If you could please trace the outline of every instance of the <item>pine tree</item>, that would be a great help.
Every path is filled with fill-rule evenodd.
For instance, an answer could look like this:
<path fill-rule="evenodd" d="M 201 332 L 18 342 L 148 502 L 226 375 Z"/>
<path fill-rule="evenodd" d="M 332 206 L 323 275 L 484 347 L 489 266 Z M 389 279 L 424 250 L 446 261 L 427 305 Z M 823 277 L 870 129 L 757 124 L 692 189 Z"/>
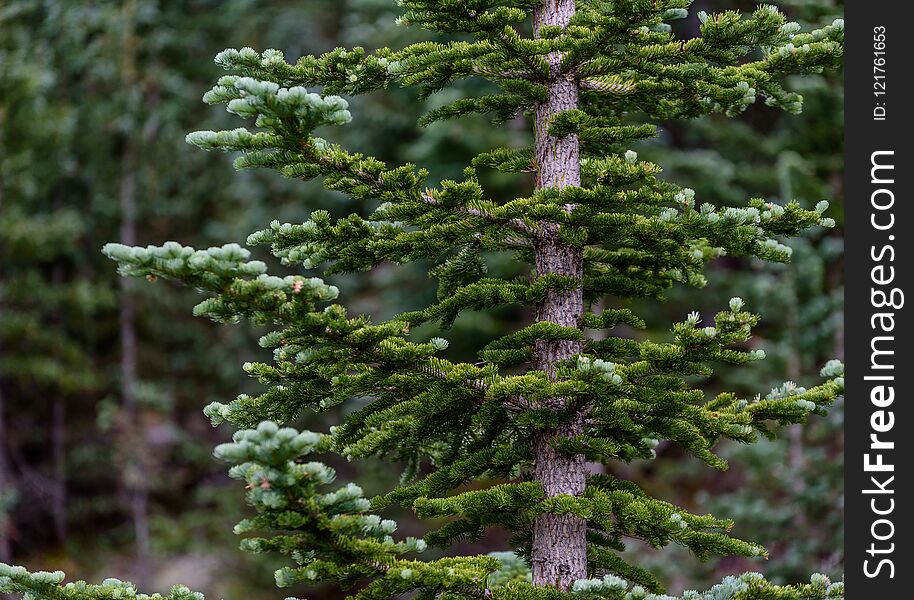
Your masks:
<path fill-rule="evenodd" d="M 226 166 L 222 156 L 200 152 L 182 142 L 190 127 L 222 127 L 233 118 L 198 102 L 219 67 L 196 58 L 194 52 L 216 53 L 229 35 L 246 43 L 287 44 L 294 32 L 283 33 L 276 23 L 300 25 L 309 11 L 303 7 L 279 10 L 275 2 L 257 2 L 257 18 L 241 20 L 255 7 L 251 0 L 211 0 L 189 3 L 100 1 L 18 0 L 4 3 L 0 16 L 0 411 L 0 560 L 29 562 L 46 553 L 84 573 L 105 563 L 108 541 L 137 538 L 137 559 L 129 564 L 134 572 L 154 561 L 162 520 L 174 537 L 176 510 L 192 513 L 203 502 L 184 493 L 219 472 L 208 458 L 210 447 L 224 437 L 217 432 L 199 437 L 177 425 L 199 411 L 200 398 L 223 398 L 237 390 L 244 375 L 233 365 L 257 340 L 248 331 L 223 329 L 217 347 L 208 342 L 216 325 L 192 318 L 186 307 L 193 290 L 153 288 L 134 282 L 129 290 L 118 291 L 120 279 L 98 248 L 137 221 L 137 244 L 162 239 L 166 232 L 205 246 L 229 236 L 241 236 L 264 223 L 263 207 L 282 215 L 292 182 L 254 171 L 227 186 L 217 171 Z M 134 352 L 121 354 L 120 333 L 134 330 Z M 222 529 L 232 515 L 214 515 Z M 330 44 L 322 40 L 307 47 L 313 52 Z"/>
<path fill-rule="evenodd" d="M 328 188 L 375 207 L 370 216 L 335 219 L 317 210 L 305 224 L 273 224 L 247 238 L 249 246 L 266 245 L 285 266 L 334 273 L 366 271 L 383 264 L 425 261 L 438 284 L 438 303 L 377 322 L 337 305 L 338 289 L 317 277 L 269 275 L 266 265 L 236 243 L 200 251 L 173 242 L 144 248 L 109 243 L 104 250 L 127 276 L 176 279 L 209 295 L 194 312 L 227 323 L 243 319 L 276 328 L 261 338 L 261 346 L 274 348 L 274 362 L 244 365 L 268 391 L 206 406 L 214 425 L 227 421 L 244 428 L 215 454 L 235 464 L 229 474 L 244 481 L 257 516 L 239 524 L 236 532 L 268 534 L 243 540 L 244 549 L 289 554 L 295 566 L 276 572 L 279 586 L 328 581 L 361 586 L 357 598 L 384 598 L 417 591 L 421 597 L 512 598 L 644 598 L 663 589 L 655 576 L 624 558 L 625 542 L 638 539 L 656 548 L 679 543 L 701 558 L 716 555 L 765 556 L 763 547 L 728 535 L 730 520 L 695 514 L 649 495 L 631 482 L 592 473 L 587 464 L 650 459 L 659 440 L 668 440 L 715 469 L 727 465 L 712 449 L 722 439 L 749 443 L 824 410 L 843 390 L 843 367 L 835 361 L 823 368 L 824 383 L 808 389 L 785 385 L 753 398 L 726 392 L 709 399 L 699 385 L 717 363 L 743 365 L 765 357 L 744 347 L 758 319 L 737 296 L 702 327 L 697 312 L 675 324 L 667 341 L 637 340 L 620 331 L 646 325 L 630 308 L 599 309 L 601 299 L 661 298 L 672 285 L 702 286 L 705 263 L 724 254 L 785 263 L 791 250 L 779 240 L 815 225 L 832 226 L 823 201 L 812 210 L 751 200 L 743 209 L 699 204 L 694 192 L 658 178 L 660 166 L 640 159 L 628 146 L 655 133 L 654 126 L 630 124 L 633 112 L 655 119 L 690 118 L 710 113 L 739 114 L 760 95 L 772 106 L 798 112 L 802 99 L 779 84 L 782 75 L 835 68 L 841 57 L 842 22 L 806 33 L 769 5 L 749 15 L 699 13 L 700 37 L 675 39 L 666 21 L 687 17 L 687 0 L 636 0 L 629 2 L 435 2 L 403 0 L 403 21 L 443 35 L 448 41 L 415 43 L 399 51 L 337 50 L 289 64 L 279 51 L 227 50 L 216 57 L 228 74 L 203 98 L 255 123 L 255 129 L 193 132 L 187 140 L 201 148 L 240 152 L 236 168 L 266 167 L 298 180 L 320 178 Z M 533 143 L 527 148 L 497 148 L 476 157 L 460 178 L 429 185 L 427 171 L 408 164 L 392 167 L 313 135 L 317 128 L 350 122 L 348 103 L 336 94 L 356 95 L 403 83 L 428 96 L 468 76 L 489 81 L 487 94 L 447 104 L 424 115 L 424 123 L 490 112 L 498 124 L 525 114 L 533 122 Z M 449 329 L 462 313 L 523 305 L 530 313 L 529 324 L 480 348 L 478 363 L 458 363 L 446 359 L 447 339 L 415 340 L 416 327 Z M 334 452 L 350 459 L 378 455 L 407 463 L 401 487 L 369 501 L 353 483 L 326 492 L 334 473 L 321 463 L 300 460 L 313 451 Z M 45 598 L 133 596 L 133 587 L 119 582 L 59 585 L 63 575 L 0 566 L 0 589 Z M 801 586 L 778 587 L 752 573 L 726 579 L 706 593 L 686 592 L 683 598 L 806 598 L 843 597 L 843 587 L 817 575 Z M 476 538 L 495 525 L 513 533 L 511 553 L 420 561 L 411 557 L 428 543 L 444 547 L 461 538 Z M 396 524 L 373 513 L 394 503 L 447 523 L 420 540 L 393 538 Z M 535 190 L 527 198 L 491 199 L 477 177 L 477 170 L 535 174 Z M 341 424 L 323 435 L 278 427 L 310 409 L 321 410 L 360 399 Z M 530 269 L 526 276 L 510 280 L 486 277 L 490 257 L 507 253 Z M 199 597 L 178 586 L 167 598 Z"/>
<path fill-rule="evenodd" d="M 0 69 L 3 76 L 0 112 L 0 414 L 0 560 L 10 560 L 16 526 L 38 512 L 50 535 L 58 544 L 66 540 L 68 499 L 65 422 L 72 417 L 74 406 L 99 392 L 101 381 L 93 360 L 94 336 L 88 324 L 104 310 L 110 310 L 115 302 L 109 286 L 85 276 L 85 266 L 70 250 L 85 242 L 90 228 L 69 197 L 80 193 L 65 157 L 77 127 L 73 112 L 51 95 L 55 87 L 65 83 L 55 72 L 55 55 L 46 48 L 43 37 L 21 26 L 32 19 L 37 7 L 16 3 L 8 5 L 0 21 Z M 22 411 L 28 404 L 31 416 L 46 426 L 23 426 Z M 27 460 L 37 445 L 47 449 L 40 460 Z M 45 494 L 36 494 L 33 489 L 43 487 Z"/>

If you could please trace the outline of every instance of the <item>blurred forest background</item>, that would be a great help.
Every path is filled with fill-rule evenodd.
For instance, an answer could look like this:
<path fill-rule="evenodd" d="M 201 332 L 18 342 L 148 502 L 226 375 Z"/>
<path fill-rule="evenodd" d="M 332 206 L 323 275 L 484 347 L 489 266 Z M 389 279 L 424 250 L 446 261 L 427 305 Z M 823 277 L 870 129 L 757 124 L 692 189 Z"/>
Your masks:
<path fill-rule="evenodd" d="M 270 558 L 242 554 L 230 528 L 245 512 L 241 490 L 210 455 L 213 446 L 231 435 L 227 428 L 212 429 L 201 407 L 257 386 L 242 373 L 241 363 L 257 358 L 257 330 L 221 326 L 191 317 L 194 294 L 162 282 L 151 285 L 121 280 L 99 250 L 106 241 L 145 245 L 173 239 L 199 247 L 239 240 L 275 219 L 300 223 L 317 207 L 339 214 L 371 210 L 311 184 L 282 180 L 273 173 L 234 172 L 226 155 L 201 152 L 183 142 L 187 131 L 235 126 L 221 110 L 203 105 L 200 98 L 221 73 L 210 59 L 224 47 L 280 48 L 289 59 L 342 46 L 399 46 L 422 33 L 395 26 L 396 4 L 387 0 L 6 0 L 0 4 L 0 560 L 92 579 L 103 574 L 136 581 L 157 592 L 179 581 L 214 598 L 277 599 Z M 636 148 L 641 156 L 665 166 L 665 176 L 696 189 L 698 201 L 728 206 L 759 196 L 778 203 L 794 197 L 808 207 L 828 198 L 839 227 L 794 240 L 794 263 L 775 267 L 724 258 L 713 265 L 706 290 L 673 290 L 666 303 L 634 306 L 654 329 L 643 335 L 663 336 L 669 324 L 694 309 L 709 314 L 738 294 L 763 318 L 754 341 L 770 357 L 752 368 L 717 372 L 709 386 L 756 394 L 788 380 L 809 384 L 827 359 L 842 356 L 842 80 L 834 73 L 791 82 L 807 99 L 799 118 L 756 105 L 738 119 L 708 118 L 691 123 L 667 122 L 660 137 Z M 737 520 L 735 534 L 765 543 L 772 555 L 766 563 L 735 558 L 702 564 L 692 556 L 644 553 L 642 560 L 662 572 L 671 591 L 711 584 L 724 573 L 761 570 L 779 582 L 803 580 L 814 570 L 840 577 L 842 566 L 842 414 L 840 403 L 829 415 L 788 431 L 778 441 L 750 447 L 725 446 L 731 470 L 716 473 L 670 446 L 657 448 L 668 460 L 611 467 L 636 478 L 654 495 Z M 456 177 L 474 154 L 498 144 L 522 144 L 531 132 L 521 119 L 496 129 L 480 117 L 418 129 L 416 117 L 472 85 L 425 102 L 400 89 L 352 100 L 353 124 L 337 130 L 344 145 L 395 163 L 409 161 L 429 167 L 434 178 Z M 417 267 L 389 267 L 354 277 L 333 277 L 352 311 L 387 317 L 434 301 L 435 286 Z M 505 317 L 521 323 L 528 314 L 474 314 L 458 319 L 450 351 L 455 359 L 469 360 L 479 343 L 498 336 Z M 387 490 L 400 474 L 394 465 L 336 464 L 341 479 L 358 481 L 369 494 Z M 843 13 L 840 0 L 790 0 L 778 3 L 792 20 L 821 26 Z M 676 24 L 687 36 L 697 10 L 754 9 L 754 1 L 695 0 L 691 19 Z M 503 550 L 505 540 L 495 532 L 454 552 Z M 490 175 L 486 183 L 495 194 L 518 195 L 517 180 Z M 337 418 L 318 414 L 299 425 L 323 431 Z M 397 513 L 405 534 L 422 534 L 422 524 Z M 519 268 L 507 262 L 499 266 L 505 275 Z"/>

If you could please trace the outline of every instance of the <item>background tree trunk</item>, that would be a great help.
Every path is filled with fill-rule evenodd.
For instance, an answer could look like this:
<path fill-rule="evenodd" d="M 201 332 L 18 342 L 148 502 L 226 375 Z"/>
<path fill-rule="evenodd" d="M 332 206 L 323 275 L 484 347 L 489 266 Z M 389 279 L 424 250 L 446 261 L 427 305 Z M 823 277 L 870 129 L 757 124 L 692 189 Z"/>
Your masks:
<path fill-rule="evenodd" d="M 120 281 L 121 294 L 119 319 L 121 350 L 121 386 L 123 426 L 120 441 L 125 458 L 125 471 L 124 478 L 129 498 L 130 513 L 134 528 L 138 577 L 138 583 L 144 583 L 144 576 L 148 571 L 150 544 L 148 517 L 148 492 L 142 471 L 142 452 L 143 440 L 138 421 L 138 412 L 136 404 L 137 369 L 137 343 L 134 300 L 131 287 L 132 281 L 122 277 Z M 121 191 L 122 224 L 120 242 L 126 245 L 135 245 L 135 176 L 132 170 L 132 149 L 128 148 L 125 152 Z"/>
<path fill-rule="evenodd" d="M 535 152 L 537 163 L 537 189 L 579 186 L 581 182 L 578 136 L 555 137 L 548 133 L 549 122 L 557 113 L 578 108 L 577 81 L 560 73 L 561 53 L 548 55 L 550 70 L 547 101 L 535 107 Z M 566 591 L 573 581 L 587 576 L 586 545 L 586 522 L 576 516 L 543 514 L 534 523 L 532 553 L 533 583 L 540 586 L 550 585 Z M 575 411 L 567 423 L 557 429 L 541 431 L 534 439 L 534 473 L 536 480 L 542 484 L 547 497 L 583 494 L 586 482 L 586 468 L 583 456 L 565 457 L 558 454 L 550 443 L 556 436 L 574 436 L 583 432 L 583 412 Z M 554 273 L 582 279 L 583 274 L 583 250 L 561 244 L 557 235 L 558 225 L 544 222 L 542 236 L 534 245 L 537 276 Z M 579 327 L 583 313 L 583 290 L 580 286 L 568 291 L 558 292 L 550 290 L 536 311 L 536 320 L 553 322 L 563 326 Z M 535 367 L 554 377 L 554 363 L 582 352 L 581 342 L 538 340 L 535 345 Z M 575 0 L 548 0 L 534 15 L 534 30 L 537 37 L 542 26 L 567 26 L 575 10 Z M 567 399 L 556 399 L 549 408 L 566 411 Z"/>
<path fill-rule="evenodd" d="M 50 497 L 51 512 L 57 541 L 62 547 L 66 544 L 68 536 L 67 499 L 66 440 L 66 406 L 67 400 L 59 389 L 54 395 L 52 402 L 51 437 L 52 467 Z M 51 277 L 52 285 L 56 288 L 64 285 L 64 275 L 62 266 L 58 264 L 53 267 Z M 60 317 L 55 317 L 56 321 L 60 322 Z"/>
<path fill-rule="evenodd" d="M 119 319 L 121 350 L 121 389 L 123 416 L 123 428 L 121 442 L 125 458 L 125 481 L 135 538 L 137 581 L 141 588 L 148 583 L 149 574 L 150 540 L 148 510 L 148 494 L 143 465 L 143 441 L 136 402 L 138 352 L 137 345 L 135 300 L 132 291 L 132 281 L 127 278 L 120 278 L 121 289 Z M 137 152 L 133 136 L 128 132 L 122 156 L 119 199 L 121 215 L 120 232 L 120 242 L 129 246 L 136 245 L 136 184 Z M 138 42 L 135 31 L 136 1 L 128 1 L 123 6 L 123 48 L 121 75 L 127 94 L 137 85 L 136 64 L 136 49 Z"/>
<path fill-rule="evenodd" d="M 0 382 L 0 502 L 6 502 L 2 495 L 11 493 L 13 482 L 10 462 L 7 453 L 7 433 L 5 417 L 5 410 L 2 382 Z M 0 562 L 12 564 L 12 543 L 11 536 L 12 522 L 10 517 L 1 506 L 0 509 Z M 0 600 L 12 600 L 13 598 L 11 594 L 0 593 Z M 0 319 L 4 308 L 0 304 Z M 0 347 L 0 357 L 2 357 L 2 347 Z"/>
<path fill-rule="evenodd" d="M 66 434 L 66 401 L 59 393 L 54 399 L 52 409 L 52 422 L 53 484 L 51 492 L 52 516 L 54 523 L 55 535 L 59 544 L 65 545 L 68 539 L 67 512 L 67 505 Z"/>
<path fill-rule="evenodd" d="M 3 392 L 2 387 L 0 387 L 0 495 L 9 493 L 12 488 L 12 476 L 6 451 L 6 447 L 7 441 L 6 437 L 5 410 Z M 12 546 L 10 536 L 10 520 L 8 516 L 5 512 L 0 512 L 0 561 L 9 564 L 12 559 Z M 4 499 L 0 497 L 0 502 Z M 4 597 L 1 593 L 0 597 Z"/>
<path fill-rule="evenodd" d="M 0 495 L 7 493 L 12 489 L 12 476 L 9 459 L 7 455 L 7 436 L 5 420 L 5 411 L 2 381 L 0 381 Z M 12 549 L 10 537 L 10 525 L 9 518 L 4 512 L 0 512 L 0 562 L 10 563 L 12 559 Z M 0 184 L 0 209 L 3 204 L 3 186 Z M 3 125 L 3 114 L 0 110 L 0 125 Z M 0 319 L 3 315 L 3 305 L 0 303 Z M 0 345 L 0 359 L 2 359 L 3 349 Z M 5 598 L 5 594 L 0 594 L 0 598 Z"/>

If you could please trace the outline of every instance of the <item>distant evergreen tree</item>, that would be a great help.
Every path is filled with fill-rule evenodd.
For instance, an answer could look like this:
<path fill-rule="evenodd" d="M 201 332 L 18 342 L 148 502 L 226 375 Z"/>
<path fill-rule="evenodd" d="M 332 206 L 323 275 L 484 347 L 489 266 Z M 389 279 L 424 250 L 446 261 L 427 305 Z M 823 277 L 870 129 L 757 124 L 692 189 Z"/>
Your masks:
<path fill-rule="evenodd" d="M 81 567 L 104 558 L 84 551 L 87 536 L 96 550 L 136 540 L 137 556 L 130 570 L 148 570 L 155 544 L 156 515 L 194 508 L 173 492 L 195 486 L 213 470 L 208 451 L 222 436 L 184 430 L 179 424 L 190 410 L 196 415 L 201 398 L 215 399 L 237 390 L 242 376 L 233 365 L 254 356 L 249 332 L 223 330 L 219 344 L 208 343 L 214 327 L 187 314 L 189 291 L 152 289 L 138 284 L 119 290 L 120 280 L 97 248 L 126 234 L 140 243 L 161 239 L 166 231 L 206 245 L 229 236 L 240 236 L 264 222 L 263 205 L 289 219 L 298 215 L 286 209 L 292 183 L 253 173 L 228 186 L 219 172 L 225 161 L 181 143 L 187 131 L 205 121 L 217 128 L 231 117 L 215 114 L 197 99 L 219 68 L 195 55 L 216 53 L 231 34 L 251 43 L 286 44 L 292 32 L 274 31 L 276 23 L 292 23 L 303 32 L 306 9 L 280 10 L 277 3 L 257 3 L 257 18 L 245 18 L 256 6 L 251 0 L 164 3 L 157 0 L 72 2 L 21 0 L 5 3 L 0 12 L 0 295 L 0 560 L 33 560 L 45 552 Z M 319 28 L 322 20 L 309 18 L 307 25 Z"/>
<path fill-rule="evenodd" d="M 44 533 L 61 542 L 67 538 L 67 479 L 65 423 L 74 417 L 74 405 L 86 406 L 87 399 L 100 393 L 105 378 L 96 370 L 95 356 L 97 331 L 89 323 L 115 307 L 114 280 L 106 276 L 101 282 L 86 276 L 87 267 L 72 249 L 100 242 L 102 238 L 91 239 L 91 225 L 71 199 L 83 191 L 74 173 L 78 166 L 66 159 L 79 124 L 74 110 L 58 100 L 66 78 L 56 72 L 55 55 L 40 36 L 34 38 L 23 24 L 33 17 L 34 5 L 15 2 L 5 7 L 0 22 L 0 62 L 2 107 L 0 111 L 0 516 L 0 558 L 11 558 L 17 519 L 21 525 L 37 516 L 50 525 Z M 48 449 L 40 462 L 25 459 L 39 447 Z M 35 419 L 24 427 L 24 419 Z"/>
<path fill-rule="evenodd" d="M 806 34 L 768 5 L 750 15 L 698 13 L 701 36 L 678 41 L 664 21 L 686 17 L 687 0 L 612 2 L 434 2 L 403 0 L 404 21 L 453 37 L 453 42 L 419 42 L 399 51 L 337 50 L 288 65 L 280 51 L 226 50 L 216 61 L 230 71 L 204 98 L 256 123 L 256 130 L 197 131 L 187 139 L 202 148 L 241 151 L 236 167 L 270 167 L 291 178 L 322 178 L 326 187 L 377 207 L 368 218 L 352 215 L 335 220 L 323 210 L 301 225 L 275 223 L 248 238 L 250 245 L 266 244 L 285 265 L 334 272 L 370 270 L 383 263 L 434 262 L 429 274 L 438 279 L 438 303 L 377 322 L 333 303 L 340 291 L 317 277 L 267 275 L 267 266 L 235 243 L 199 251 L 174 243 L 144 248 L 109 243 L 105 250 L 125 275 L 177 279 L 210 295 L 194 312 L 223 322 L 243 319 L 277 328 L 261 338 L 261 345 L 274 348 L 274 364 L 248 363 L 244 369 L 270 388 L 262 394 L 209 405 L 205 411 L 216 424 L 226 420 L 244 427 L 216 455 L 235 464 L 230 475 L 245 481 L 257 516 L 238 524 L 237 533 L 270 533 L 244 539 L 244 549 L 286 553 L 296 565 L 276 573 L 279 586 L 328 581 L 360 586 L 356 598 L 386 598 L 416 591 L 421 597 L 512 598 L 651 598 L 663 588 L 653 574 L 623 558 L 626 540 L 642 540 L 657 548 L 678 543 L 698 555 L 764 556 L 763 547 L 728 535 L 730 520 L 694 514 L 645 493 L 631 482 L 592 473 L 587 464 L 652 459 L 657 441 L 668 440 L 715 468 L 727 466 L 712 450 L 722 438 L 751 443 L 778 424 L 797 423 L 830 404 L 843 391 L 843 366 L 833 361 L 821 371 L 827 382 L 808 389 L 786 384 L 754 398 L 726 392 L 708 398 L 695 376 L 709 376 L 715 363 L 746 364 L 765 356 L 744 346 L 757 319 L 737 296 L 703 328 L 697 312 L 673 326 L 672 340 L 660 343 L 621 335 L 621 327 L 642 328 L 645 323 L 629 308 L 598 308 L 602 298 L 659 298 L 674 284 L 702 286 L 705 263 L 724 254 L 784 262 L 791 251 L 778 240 L 816 225 L 833 226 L 824 201 L 811 210 L 752 199 L 745 208 L 715 208 L 686 188 L 658 179 L 659 166 L 642 160 L 627 146 L 655 134 L 654 126 L 628 124 L 632 111 L 658 119 L 740 113 L 761 94 L 773 106 L 799 111 L 801 98 L 778 83 L 782 74 L 818 71 L 839 63 L 844 29 L 840 20 Z M 527 113 L 535 124 L 532 148 L 498 148 L 477 157 L 460 178 L 429 187 L 427 172 L 410 165 L 392 167 L 314 136 L 314 129 L 351 120 L 345 99 L 309 93 L 304 86 L 322 86 L 325 94 L 360 94 L 400 82 L 430 94 L 463 77 L 482 77 L 492 84 L 486 95 L 458 100 L 427 113 L 425 123 L 482 111 L 502 122 Z M 475 364 L 446 360 L 446 339 L 411 340 L 415 328 L 432 324 L 446 331 L 466 310 L 487 310 L 506 305 L 530 307 L 532 323 L 481 348 Z M 334 474 L 327 466 L 300 459 L 313 451 L 334 452 L 351 459 L 379 455 L 408 463 L 401 486 L 369 502 L 354 484 L 325 492 Z M 40 599 L 132 597 L 135 589 L 118 581 L 60 586 L 63 575 L 1 566 L 0 589 Z M 780 588 L 751 573 L 726 579 L 706 593 L 685 592 L 689 599 L 843 597 L 842 585 L 814 575 L 808 584 Z M 494 525 L 511 531 L 513 553 L 420 561 L 403 555 L 481 534 Z M 454 518 L 422 540 L 392 538 L 396 524 L 369 512 L 393 503 L 411 507 L 422 518 Z M 535 175 L 535 189 L 527 198 L 489 199 L 475 172 L 483 168 Z M 322 410 L 354 399 L 364 402 L 327 434 L 303 433 L 273 423 L 295 419 L 307 408 Z M 530 266 L 528 276 L 509 280 L 486 276 L 488 257 L 500 252 Z M 179 586 L 166 597 L 176 600 L 200 597 Z"/>

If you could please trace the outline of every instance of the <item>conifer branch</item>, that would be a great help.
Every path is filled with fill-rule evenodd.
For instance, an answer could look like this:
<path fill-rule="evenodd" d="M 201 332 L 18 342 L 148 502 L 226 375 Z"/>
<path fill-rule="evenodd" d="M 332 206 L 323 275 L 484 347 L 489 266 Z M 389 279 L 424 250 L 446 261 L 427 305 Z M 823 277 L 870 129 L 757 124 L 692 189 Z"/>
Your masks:
<path fill-rule="evenodd" d="M 506 31 L 509 26 L 500 27 L 496 26 L 489 26 L 481 22 L 479 13 L 465 8 L 464 17 L 473 23 L 478 27 L 480 32 L 486 32 L 491 39 L 497 40 L 504 50 L 514 58 L 519 60 L 526 64 L 529 70 L 530 78 L 536 81 L 544 81 L 548 79 L 548 71 L 544 69 L 544 65 L 538 63 L 535 57 L 530 54 L 519 47 L 517 43 Z M 518 34 L 512 30 L 515 36 Z"/>
<path fill-rule="evenodd" d="M 448 374 L 441 370 L 428 365 L 417 365 L 416 372 L 431 376 L 439 379 L 451 381 L 451 379 Z M 528 403 L 524 402 L 523 398 L 519 396 L 502 398 L 502 404 L 516 411 L 519 411 L 531 407 Z M 481 380 L 466 379 L 464 384 L 468 387 L 483 394 L 480 403 L 485 399 L 484 396 L 490 389 L 490 385 Z"/>
<path fill-rule="evenodd" d="M 507 71 L 494 68 L 487 66 L 473 66 L 473 72 L 482 76 L 500 79 L 522 79 L 530 81 L 535 81 L 535 77 L 528 71 L 520 71 L 516 70 L 512 71 Z"/>
<path fill-rule="evenodd" d="M 370 513 L 360 490 L 348 486 L 326 494 L 314 488 L 330 479 L 323 466 L 289 460 L 294 446 L 324 443 L 268 424 L 245 432 L 220 454 L 236 462 L 231 474 L 246 481 L 257 515 L 240 529 L 268 531 L 270 537 L 245 539 L 247 549 L 294 554 L 303 564 L 278 573 L 279 583 L 335 581 L 344 585 L 367 584 L 355 598 L 373 599 L 411 594 L 516 600 L 617 600 L 637 594 L 622 577 L 659 589 L 654 579 L 617 555 L 623 537 L 639 538 L 657 547 L 681 543 L 697 555 L 763 555 L 759 546 L 728 536 L 726 520 L 689 514 L 624 482 L 590 478 L 585 463 L 652 458 L 657 442 L 671 442 L 716 468 L 725 464 L 712 450 L 723 437 L 747 443 L 773 433 L 772 424 L 798 422 L 828 406 L 843 390 L 841 367 L 830 365 L 827 382 L 806 390 L 794 384 L 748 402 L 726 392 L 708 402 L 692 381 L 722 363 L 742 366 L 763 356 L 741 350 L 757 320 L 737 297 L 704 328 L 695 314 L 673 327 L 673 340 L 663 343 L 632 335 L 588 340 L 583 329 L 647 325 L 630 311 L 586 312 L 602 298 L 658 298 L 672 285 L 703 286 L 706 263 L 725 254 L 786 262 L 791 251 L 780 239 L 832 223 L 822 202 L 813 210 L 752 200 L 744 207 L 718 208 L 697 200 L 695 192 L 658 178 L 660 167 L 642 160 L 627 146 L 656 134 L 656 126 L 631 121 L 636 112 L 657 119 L 740 113 L 762 96 L 772 105 L 798 111 L 800 97 L 782 87 L 782 76 L 835 66 L 840 60 L 843 22 L 805 33 L 767 5 L 746 16 L 730 12 L 700 18 L 700 36 L 678 40 L 665 21 L 686 16 L 687 0 L 577 3 L 572 0 L 482 0 L 468 4 L 403 0 L 404 20 L 464 41 L 418 44 L 372 56 L 342 49 L 289 66 L 279 52 L 244 50 L 221 54 L 219 63 L 237 73 L 221 78 L 205 99 L 254 122 L 253 128 L 191 134 L 188 140 L 204 148 L 240 152 L 237 167 L 268 167 L 295 179 L 323 178 L 324 185 L 357 200 L 383 202 L 368 218 L 354 214 L 334 220 L 328 211 L 316 211 L 301 225 L 275 223 L 250 237 L 248 244 L 264 244 L 285 264 L 330 273 L 366 270 L 382 263 L 432 259 L 438 301 L 376 325 L 334 303 L 338 290 L 316 277 L 273 277 L 237 245 L 198 251 L 171 243 L 161 248 L 106 247 L 125 275 L 172 277 L 212 295 L 196 311 L 224 322 L 243 318 L 275 327 L 260 343 L 274 349 L 273 362 L 245 365 L 268 391 L 205 409 L 215 424 L 226 419 L 248 426 L 264 419 L 290 421 L 307 408 L 321 410 L 354 398 L 368 399 L 363 407 L 348 413 L 327 444 L 347 457 L 391 456 L 408 463 L 403 485 L 376 502 L 398 502 L 423 514 L 456 517 L 428 538 L 445 543 L 499 525 L 510 531 L 529 567 L 531 580 L 496 586 L 498 562 L 491 557 L 463 557 L 424 562 L 400 558 L 419 544 L 393 541 L 391 524 Z M 345 99 L 313 93 L 290 83 L 322 84 L 332 91 L 359 93 L 398 81 L 433 94 L 461 76 L 492 78 L 501 92 L 453 102 L 426 114 L 425 121 L 486 112 L 502 120 L 527 109 L 534 115 L 532 150 L 499 149 L 476 157 L 472 166 L 536 175 L 534 194 L 496 204 L 470 169 L 462 180 L 427 186 L 428 171 L 409 165 L 390 168 L 380 160 L 351 153 L 312 134 L 318 127 L 343 125 L 351 119 Z M 533 324 L 491 342 L 479 352 L 480 364 L 452 363 L 436 357 L 447 341 L 411 342 L 409 328 L 430 322 L 448 329 L 464 310 L 486 311 L 509 305 L 531 312 Z M 746 575 L 706 594 L 726 599 L 754 586 L 776 599 L 840 597 L 844 590 L 823 581 L 785 589 Z M 508 251 L 533 270 L 512 280 L 487 274 L 487 254 Z M 484 477 L 515 482 L 455 493 L 460 486 Z M 17 570 L 17 591 L 35 583 Z M 613 573 L 601 579 L 587 579 L 593 570 Z M 264 472 L 282 475 L 262 487 Z M 418 466 L 432 463 L 435 470 L 420 476 Z M 533 38 L 518 34 L 532 22 Z M 275 462 L 275 446 L 289 451 Z"/>
<path fill-rule="evenodd" d="M 453 212 L 477 217 L 494 224 L 503 225 L 512 229 L 518 232 L 530 235 L 534 235 L 537 231 L 525 223 L 522 219 L 514 218 L 498 218 L 491 214 L 479 209 L 465 206 L 445 207 L 435 198 L 428 194 L 422 194 L 422 202 L 430 206 L 438 208 L 444 208 Z"/>
<path fill-rule="evenodd" d="M 579 82 L 582 89 L 617 94 L 627 94 L 633 92 L 636 88 L 634 85 L 626 83 L 605 82 L 598 79 L 584 79 Z"/>

